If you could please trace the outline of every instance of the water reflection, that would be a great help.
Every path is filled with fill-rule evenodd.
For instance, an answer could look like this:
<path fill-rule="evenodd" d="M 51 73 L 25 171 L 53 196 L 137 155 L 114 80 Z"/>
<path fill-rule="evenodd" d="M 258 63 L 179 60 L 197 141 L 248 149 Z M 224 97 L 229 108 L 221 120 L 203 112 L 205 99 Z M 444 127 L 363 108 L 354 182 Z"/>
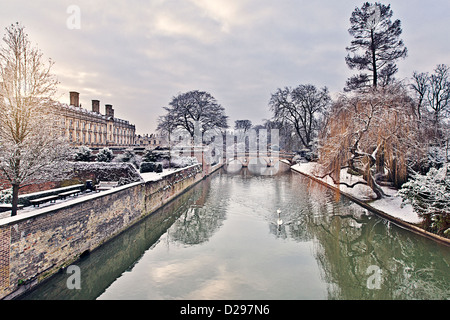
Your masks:
<path fill-rule="evenodd" d="M 191 207 L 195 207 L 200 199 L 205 196 L 204 191 L 209 189 L 210 178 L 205 180 L 200 188 L 192 188 L 175 199 L 169 204 L 141 221 L 117 237 L 108 242 L 88 256 L 75 263 L 81 270 L 81 290 L 68 290 L 66 283 L 68 277 L 64 269 L 21 299 L 47 299 L 52 300 L 59 299 L 88 300 L 95 299 L 115 280 L 123 273 L 131 271 L 146 251 L 160 244 L 161 237 L 183 214 L 191 210 Z M 188 235 L 179 238 L 188 245 L 191 240 Z"/>
<path fill-rule="evenodd" d="M 305 222 L 314 237 L 314 254 L 320 267 L 323 278 L 327 284 L 328 299 L 450 299 L 450 253 L 449 248 L 412 234 L 370 214 L 360 207 L 343 198 L 336 204 L 319 197 L 315 199 L 316 206 L 310 208 L 311 213 Z M 367 282 L 369 277 L 368 270 L 370 266 L 377 266 L 382 272 L 380 279 L 382 284 L 378 290 L 369 289 Z"/>
<path fill-rule="evenodd" d="M 201 188 L 196 188 L 191 197 L 196 200 L 187 208 L 180 209 L 180 217 L 174 224 L 172 228 L 171 237 L 171 241 L 177 241 L 186 245 L 193 245 L 200 244 L 207 241 L 219 229 L 226 217 L 226 209 L 228 201 L 228 186 L 220 184 L 220 179 L 217 187 L 222 191 L 219 193 L 211 193 L 211 177 L 209 177 Z M 213 205 L 206 205 L 207 201 Z"/>
<path fill-rule="evenodd" d="M 297 174 L 281 174 L 274 176 L 258 176 L 245 169 L 233 173 L 219 172 L 201 183 L 78 263 L 82 271 L 82 290 L 68 290 L 65 284 L 68 275 L 60 273 L 26 298 L 33 299 L 294 299 L 448 299 L 450 291 L 450 249 L 401 229 L 380 219 L 343 197 L 339 198 L 328 189 Z M 381 270 L 379 289 L 368 288 L 368 269 L 373 265 Z M 281 217 L 285 223 L 279 227 L 276 222 L 278 217 L 277 209 L 282 210 Z"/>

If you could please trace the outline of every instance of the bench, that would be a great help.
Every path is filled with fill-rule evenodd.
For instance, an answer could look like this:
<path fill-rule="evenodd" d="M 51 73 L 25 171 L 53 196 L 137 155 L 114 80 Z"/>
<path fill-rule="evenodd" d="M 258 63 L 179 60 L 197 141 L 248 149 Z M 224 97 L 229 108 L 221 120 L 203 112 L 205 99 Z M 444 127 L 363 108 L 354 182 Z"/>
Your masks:
<path fill-rule="evenodd" d="M 66 199 L 66 197 L 72 195 L 76 196 L 82 191 L 79 189 L 75 189 L 77 190 L 72 190 L 65 192 L 57 194 L 59 195 L 57 196 L 61 199 Z"/>
<path fill-rule="evenodd" d="M 12 210 L 12 204 L 8 204 L 2 203 L 0 205 L 0 213 Z M 21 210 L 24 206 L 22 204 L 18 204 L 17 207 L 18 210 Z"/>
<path fill-rule="evenodd" d="M 95 186 L 95 190 L 98 192 L 104 190 L 108 190 L 114 188 L 118 186 L 118 182 L 111 181 L 101 181 Z"/>
<path fill-rule="evenodd" d="M 33 204 L 34 208 L 35 206 L 39 207 L 40 204 L 47 202 L 54 203 L 58 198 L 58 196 L 56 195 L 51 195 L 53 196 L 49 196 L 41 198 L 30 200 L 30 203 Z"/>

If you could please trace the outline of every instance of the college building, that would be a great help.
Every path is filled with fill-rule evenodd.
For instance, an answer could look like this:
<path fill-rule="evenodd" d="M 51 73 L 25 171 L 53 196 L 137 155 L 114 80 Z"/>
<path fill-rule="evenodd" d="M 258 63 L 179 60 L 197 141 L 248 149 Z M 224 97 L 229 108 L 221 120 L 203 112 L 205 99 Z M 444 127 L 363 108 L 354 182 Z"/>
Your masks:
<path fill-rule="evenodd" d="M 136 145 L 140 146 L 141 147 L 146 147 L 151 148 L 162 147 L 167 146 L 167 143 L 166 138 L 158 134 L 146 134 L 144 135 L 137 135 L 136 138 Z"/>
<path fill-rule="evenodd" d="M 65 134 L 69 142 L 74 146 L 79 146 L 84 145 L 90 147 L 109 147 L 113 146 L 122 147 L 133 146 L 136 144 L 135 129 L 135 125 L 130 124 L 129 121 L 119 119 L 114 117 L 114 110 L 111 104 L 105 104 L 105 114 L 100 113 L 100 100 L 92 100 L 92 109 L 88 110 L 81 107 L 79 101 L 79 92 L 70 92 L 70 105 L 60 103 L 55 105 L 56 111 L 63 121 Z"/>

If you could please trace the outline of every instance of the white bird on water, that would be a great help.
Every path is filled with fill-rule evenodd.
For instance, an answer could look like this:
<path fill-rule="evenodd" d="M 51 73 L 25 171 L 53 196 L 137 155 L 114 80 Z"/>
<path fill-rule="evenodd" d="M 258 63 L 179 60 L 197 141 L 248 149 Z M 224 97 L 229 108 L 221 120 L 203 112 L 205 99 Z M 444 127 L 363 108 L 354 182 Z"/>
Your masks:
<path fill-rule="evenodd" d="M 280 216 L 281 214 L 281 210 L 279 209 L 277 210 L 278 216 L 277 225 L 280 226 L 284 223 L 283 222 Z"/>

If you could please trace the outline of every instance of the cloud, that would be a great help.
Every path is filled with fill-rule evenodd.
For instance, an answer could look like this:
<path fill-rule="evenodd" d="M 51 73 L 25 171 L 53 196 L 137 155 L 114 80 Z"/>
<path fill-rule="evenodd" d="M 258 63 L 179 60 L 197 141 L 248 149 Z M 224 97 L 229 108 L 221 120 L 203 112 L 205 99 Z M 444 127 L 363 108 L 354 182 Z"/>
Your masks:
<path fill-rule="evenodd" d="M 138 133 L 152 133 L 156 126 L 156 120 L 173 96 L 180 92 L 197 89 L 210 91 L 225 108 L 231 123 L 238 119 L 248 118 L 256 124 L 271 116 L 267 106 L 270 94 L 280 87 L 311 83 L 320 87 L 328 86 L 332 92 L 342 90 L 346 80 L 353 72 L 347 68 L 344 59 L 347 54 L 345 50 L 351 39 L 348 33 L 350 15 L 355 7 L 361 6 L 362 1 L 244 0 L 180 0 L 86 1 L 17 0 L 3 3 L 0 13 L 0 21 L 4 21 L 4 27 L 16 21 L 23 22 L 32 41 L 38 44 L 46 57 L 51 57 L 56 63 L 54 69 L 61 83 L 60 89 L 63 101 L 68 102 L 68 90 L 80 91 L 83 106 L 89 108 L 91 99 L 99 99 L 102 104 L 113 103 L 117 115 L 136 124 Z M 411 1 L 391 0 L 395 18 L 401 19 L 404 31 L 402 36 L 409 50 L 409 58 L 399 63 L 398 79 L 408 77 L 414 70 L 431 71 L 437 63 L 450 63 L 450 44 L 446 40 L 450 22 L 444 15 L 450 8 L 450 2 L 443 0 L 437 0 L 430 4 L 416 0 Z M 79 6 L 81 14 L 81 30 L 69 30 L 65 22 L 69 16 L 65 9 L 72 4 Z"/>

